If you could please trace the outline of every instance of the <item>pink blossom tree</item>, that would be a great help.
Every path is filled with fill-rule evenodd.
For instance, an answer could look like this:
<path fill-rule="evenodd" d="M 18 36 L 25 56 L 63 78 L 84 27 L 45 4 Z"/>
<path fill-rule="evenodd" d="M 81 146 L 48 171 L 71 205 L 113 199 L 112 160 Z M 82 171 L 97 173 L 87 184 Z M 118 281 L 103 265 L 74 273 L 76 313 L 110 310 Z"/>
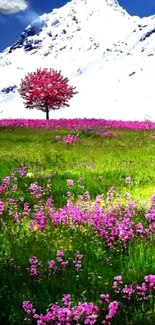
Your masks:
<path fill-rule="evenodd" d="M 46 119 L 49 120 L 49 110 L 55 110 L 59 109 L 62 107 L 69 107 L 68 101 L 72 98 L 74 94 L 77 94 L 77 92 L 73 86 L 69 86 L 68 82 L 69 80 L 62 75 L 61 71 L 57 71 L 53 69 L 37 69 L 37 71 L 30 73 L 22 79 L 20 87 L 18 90 L 20 94 L 25 101 L 24 104 L 26 108 L 31 109 L 35 108 L 42 111 L 46 113 Z"/>

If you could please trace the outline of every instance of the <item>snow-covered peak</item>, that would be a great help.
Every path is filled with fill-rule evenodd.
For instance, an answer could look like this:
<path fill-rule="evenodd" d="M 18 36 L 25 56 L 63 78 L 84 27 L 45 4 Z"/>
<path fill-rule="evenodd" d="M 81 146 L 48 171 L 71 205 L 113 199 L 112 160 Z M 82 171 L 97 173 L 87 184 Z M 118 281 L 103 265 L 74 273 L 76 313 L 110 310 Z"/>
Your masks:
<path fill-rule="evenodd" d="M 54 9 L 51 13 L 42 15 L 25 28 L 25 29 L 17 41 L 2 54 L 6 59 L 7 56 L 14 66 L 20 62 L 16 60 L 19 51 L 21 60 L 25 62 L 25 53 L 27 58 L 35 54 L 44 58 L 52 54 L 52 58 L 57 59 L 57 63 L 61 64 L 64 59 L 64 50 L 68 51 L 67 56 L 68 61 L 74 62 L 78 51 L 78 58 L 82 56 L 82 62 L 83 60 L 83 54 L 87 51 L 87 56 L 86 60 L 88 61 L 88 55 L 92 52 L 91 49 L 98 49 L 103 42 L 105 47 L 110 45 L 115 41 L 125 36 L 131 28 L 131 23 L 133 26 L 133 21 L 131 21 L 130 16 L 119 6 L 117 1 L 113 0 L 72 0 L 62 7 L 58 9 Z M 46 62 L 49 61 L 47 57 Z"/>
<path fill-rule="evenodd" d="M 27 72 L 34 71 L 39 67 L 48 67 L 62 70 L 63 74 L 69 77 L 70 83 L 77 87 L 79 93 L 70 101 L 71 107 L 62 109 L 58 111 L 49 113 L 51 117 L 55 118 L 66 117 L 64 118 L 81 117 L 96 117 L 122 119 L 144 119 L 146 115 L 155 117 L 154 108 L 155 96 L 153 86 L 155 83 L 155 47 L 154 43 L 155 31 L 155 16 L 144 18 L 132 17 L 120 6 L 116 0 L 72 0 L 62 7 L 58 9 L 54 9 L 51 13 L 42 15 L 25 28 L 17 41 L 0 54 L 0 111 L 2 111 L 0 118 L 5 117 L 18 118 L 22 117 L 33 118 L 44 118 L 44 113 L 37 111 L 31 111 L 24 109 L 23 103 L 17 91 L 20 82 Z"/>

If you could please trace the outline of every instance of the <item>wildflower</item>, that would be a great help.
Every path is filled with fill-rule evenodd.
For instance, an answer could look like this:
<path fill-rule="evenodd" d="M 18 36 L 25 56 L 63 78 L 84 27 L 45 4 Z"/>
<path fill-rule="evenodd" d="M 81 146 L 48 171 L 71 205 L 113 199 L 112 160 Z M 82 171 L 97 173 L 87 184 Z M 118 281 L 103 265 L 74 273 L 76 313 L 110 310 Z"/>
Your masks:
<path fill-rule="evenodd" d="M 3 201 L 0 201 L 0 216 L 2 216 L 4 210 L 5 204 Z"/>
<path fill-rule="evenodd" d="M 74 181 L 70 179 L 67 180 L 67 185 L 72 185 L 70 186 L 74 185 Z"/>
<path fill-rule="evenodd" d="M 125 285 L 123 289 L 122 288 L 122 292 L 126 295 L 124 296 L 123 297 L 123 298 L 127 298 L 129 301 L 131 298 L 131 297 L 135 291 L 134 290 L 132 285 Z"/>
<path fill-rule="evenodd" d="M 35 308 L 34 310 L 32 303 L 29 301 L 23 301 L 22 306 L 25 312 L 25 313 L 29 314 L 33 313 L 34 314 L 36 310 Z"/>
<path fill-rule="evenodd" d="M 98 303 L 103 304 L 104 302 L 109 303 L 109 296 L 110 298 L 109 294 L 100 294 L 100 299 L 103 299 L 98 301 L 100 302 Z"/>
<path fill-rule="evenodd" d="M 64 256 L 64 252 L 60 250 L 58 250 L 57 253 L 57 257 L 61 257 Z"/>
<path fill-rule="evenodd" d="M 54 170 L 51 175 L 53 177 L 55 177 L 57 174 L 56 170 L 55 172 Z"/>
<path fill-rule="evenodd" d="M 122 276 L 120 274 L 119 276 L 115 276 L 114 279 L 115 281 L 123 283 L 122 282 Z"/>
<path fill-rule="evenodd" d="M 129 175 L 128 178 L 127 176 L 125 180 L 127 184 L 130 184 L 131 182 L 131 177 Z"/>
<path fill-rule="evenodd" d="M 71 295 L 69 294 L 65 295 L 64 294 L 64 298 L 63 296 L 62 301 L 65 307 L 70 308 L 71 304 Z"/>
<path fill-rule="evenodd" d="M 24 166 L 26 167 L 20 168 L 17 170 L 20 176 L 20 177 L 24 177 L 26 175 L 27 167 L 28 166 Z"/>
<path fill-rule="evenodd" d="M 12 192 L 13 192 L 17 191 L 18 187 L 18 184 L 14 184 L 12 187 Z"/>
<path fill-rule="evenodd" d="M 83 257 L 83 255 L 78 253 L 75 255 L 75 260 L 73 260 L 74 265 L 75 267 L 75 271 L 77 271 L 78 272 L 81 268 L 82 266 L 81 261 Z"/>
<path fill-rule="evenodd" d="M 80 185 L 82 186 L 79 185 L 80 190 L 81 189 L 84 189 L 84 186 Z"/>
<path fill-rule="evenodd" d="M 49 262 L 48 260 L 49 269 L 55 271 L 56 269 L 56 264 L 54 260 L 50 260 Z"/>
<path fill-rule="evenodd" d="M 29 273 L 30 271 L 30 275 L 35 276 L 33 275 L 38 275 L 39 273 L 37 267 L 38 269 L 38 260 L 36 256 L 33 256 L 33 257 L 29 259 L 30 266 Z"/>
<path fill-rule="evenodd" d="M 149 284 L 149 288 L 151 289 L 155 289 L 155 275 L 147 275 L 147 277 L 146 275 L 144 279 L 145 281 L 145 282 Z"/>
<path fill-rule="evenodd" d="M 33 256 L 33 257 L 29 259 L 30 264 L 37 264 L 38 262 L 38 260 L 36 256 Z"/>
<path fill-rule="evenodd" d="M 108 320 L 114 317 L 115 316 L 118 309 L 119 303 L 118 301 L 114 301 L 110 303 L 108 309 L 109 307 L 109 311 L 107 316 L 106 314 L 106 320 Z"/>

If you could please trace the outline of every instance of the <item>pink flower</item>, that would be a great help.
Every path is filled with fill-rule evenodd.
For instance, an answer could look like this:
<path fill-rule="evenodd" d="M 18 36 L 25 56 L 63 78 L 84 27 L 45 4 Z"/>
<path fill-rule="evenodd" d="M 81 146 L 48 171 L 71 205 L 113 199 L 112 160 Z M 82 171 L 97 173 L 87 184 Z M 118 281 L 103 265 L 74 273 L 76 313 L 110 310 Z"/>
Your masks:
<path fill-rule="evenodd" d="M 54 260 L 50 260 L 49 262 L 48 260 L 49 269 L 54 270 L 55 272 L 56 268 L 56 264 Z"/>
<path fill-rule="evenodd" d="M 106 320 L 108 320 L 114 317 L 115 316 L 118 309 L 119 303 L 118 301 L 114 301 L 110 303 L 109 306 L 109 312 L 107 316 L 106 315 Z"/>
<path fill-rule="evenodd" d="M 127 176 L 125 180 L 127 184 L 131 183 L 131 177 L 129 176 L 128 177 Z"/>
<path fill-rule="evenodd" d="M 147 275 L 149 276 L 145 276 L 145 278 L 144 278 L 146 282 L 151 282 L 149 283 L 155 284 L 155 275 Z"/>
<path fill-rule="evenodd" d="M 71 185 L 71 187 L 74 183 L 73 180 L 69 179 L 67 181 L 67 185 Z"/>
<path fill-rule="evenodd" d="M 64 252 L 60 250 L 58 250 L 57 253 L 57 257 L 61 257 L 64 256 Z"/>
<path fill-rule="evenodd" d="M 57 140 L 60 140 L 61 138 L 60 134 L 59 136 L 58 134 L 56 137 Z"/>
<path fill-rule="evenodd" d="M 109 298 L 110 298 L 109 294 L 101 294 L 100 297 L 100 299 L 103 299 L 98 301 L 100 302 L 98 303 L 103 304 L 104 302 L 109 303 Z"/>
<path fill-rule="evenodd" d="M 30 264 L 37 264 L 38 262 L 38 261 L 37 257 L 33 256 L 33 257 L 29 259 Z"/>
<path fill-rule="evenodd" d="M 13 192 L 17 191 L 18 187 L 17 183 L 16 185 L 15 183 L 12 188 L 12 192 Z"/>
<path fill-rule="evenodd" d="M 114 276 L 114 280 L 120 282 L 121 281 L 122 283 L 122 276 L 120 275 L 115 277 Z"/>

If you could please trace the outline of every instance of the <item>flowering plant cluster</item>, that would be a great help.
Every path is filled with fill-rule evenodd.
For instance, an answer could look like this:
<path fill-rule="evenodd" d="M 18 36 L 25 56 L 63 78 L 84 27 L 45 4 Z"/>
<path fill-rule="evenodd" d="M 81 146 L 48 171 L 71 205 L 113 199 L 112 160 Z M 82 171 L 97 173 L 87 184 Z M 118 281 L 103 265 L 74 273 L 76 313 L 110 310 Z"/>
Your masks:
<path fill-rule="evenodd" d="M 56 119 L 48 120 L 49 121 L 45 120 L 18 119 L 1 119 L 0 122 L 0 127 L 5 127 L 10 128 L 17 127 L 38 128 L 46 128 L 59 129 L 76 130 L 97 129 L 101 128 L 108 129 L 116 129 L 137 130 L 154 130 L 155 128 L 155 122 L 147 121 L 142 122 L 138 121 L 117 121 L 113 120 L 95 119 L 88 119 L 84 118 L 86 119 L 64 119 L 54 120 Z"/>
<path fill-rule="evenodd" d="M 108 131 L 104 131 L 102 130 L 97 133 L 101 136 L 108 137 L 117 137 L 118 135 L 118 133 L 116 132 Z"/>
<path fill-rule="evenodd" d="M 48 265 L 48 275 L 51 276 L 57 273 L 59 273 L 65 270 L 69 267 L 69 261 L 65 259 L 64 253 L 62 250 L 58 250 L 56 254 L 56 258 L 54 261 L 53 259 L 48 261 L 45 263 L 37 260 L 39 259 L 35 256 L 34 256 L 29 259 L 29 263 L 30 265 L 28 269 L 30 275 L 33 277 L 37 276 L 38 277 L 43 278 L 44 275 L 46 271 L 46 265 Z M 75 272 L 79 272 L 80 269 L 81 271 L 82 266 L 82 262 L 83 254 L 77 253 L 76 253 L 74 258 L 75 259 L 71 260 L 70 265 L 75 271 Z"/>
<path fill-rule="evenodd" d="M 95 305 L 96 304 L 86 302 L 82 303 L 81 302 L 76 306 L 72 307 L 72 303 L 70 294 L 66 294 L 62 299 L 62 306 L 58 305 L 58 303 L 51 304 L 45 315 L 41 314 L 37 314 L 35 309 L 30 301 L 24 301 L 22 305 L 24 310 L 28 317 L 25 318 L 25 321 L 30 321 L 35 319 L 37 325 L 56 324 L 66 325 L 77 324 L 81 323 L 88 325 L 92 325 L 96 323 L 101 313 L 105 314 L 105 318 L 102 320 L 102 324 L 106 325 L 110 325 L 112 320 L 116 314 L 118 309 L 119 303 L 118 301 L 111 301 L 110 303 L 109 295 L 100 294 L 99 306 Z M 103 297 L 108 296 L 108 301 Z M 106 309 L 104 302 L 108 303 L 107 304 Z"/>
<path fill-rule="evenodd" d="M 119 276 L 114 277 L 113 288 L 116 294 L 120 294 L 118 295 L 122 297 L 121 298 L 126 300 L 129 301 L 134 297 L 138 301 L 145 301 L 153 297 L 155 293 L 155 275 L 148 275 L 144 277 L 144 283 L 143 281 L 141 285 L 136 284 L 136 283 L 128 285 L 123 285 L 123 280 L 121 275 Z"/>
<path fill-rule="evenodd" d="M 155 222 L 155 195 L 151 197 L 149 204 L 142 207 L 139 202 L 135 202 L 129 193 L 125 194 L 122 201 L 113 185 L 105 195 L 101 194 L 92 199 L 90 194 L 83 185 L 83 194 L 79 194 L 75 199 L 73 192 L 76 185 L 81 186 L 85 180 L 83 174 L 77 181 L 69 176 L 63 180 L 66 191 L 66 204 L 57 208 L 52 195 L 53 179 L 55 182 L 56 172 L 43 179 L 35 177 L 28 165 L 13 170 L 10 176 L 5 177 L 0 183 L 0 232 L 6 236 L 0 235 L 2 251 L 4 247 L 5 239 L 7 244 L 6 257 L 0 257 L 0 273 L 4 284 L 7 274 L 11 274 L 17 282 L 17 287 L 24 291 L 18 295 L 15 304 L 23 301 L 23 309 L 26 314 L 25 320 L 30 324 L 45 325 L 85 325 L 101 324 L 105 325 L 120 324 L 120 315 L 128 314 L 126 325 L 130 319 L 135 303 L 138 311 L 148 310 L 153 320 L 153 315 L 155 288 L 155 278 L 151 253 L 154 242 Z M 132 247 L 141 247 L 140 254 L 135 256 L 141 260 L 142 249 L 148 264 L 146 272 L 142 270 L 140 275 L 137 262 L 137 273 L 133 270 L 129 270 L 131 277 L 124 281 L 124 276 L 128 270 L 124 268 L 131 255 Z M 134 181 L 127 173 L 123 181 L 129 185 Z M 8 291 L 3 286 L 3 291 L 6 295 L 4 300 L 10 299 L 11 286 Z M 118 269 L 118 264 L 123 265 L 123 273 L 113 273 Z M 43 313 L 45 305 L 52 302 L 47 311 Z M 149 257 L 144 248 L 150 246 Z M 10 280 L 12 286 L 12 278 L 8 276 L 6 288 Z M 152 325 L 154 321 L 145 324 Z M 136 279 L 131 279 L 134 274 Z M 12 287 L 17 289 L 16 284 Z M 24 285 L 19 285 L 18 281 Z"/>
<path fill-rule="evenodd" d="M 50 304 L 49 308 L 45 315 L 41 314 L 39 315 L 33 305 L 30 301 L 24 301 L 22 305 L 25 313 L 27 314 L 25 321 L 31 321 L 35 319 L 37 325 L 56 324 L 68 325 L 69 324 L 79 324 L 79 322 L 83 324 L 88 324 L 92 325 L 98 322 L 99 318 L 101 324 L 107 325 L 111 325 L 112 320 L 116 315 L 118 310 L 122 308 L 124 304 L 123 300 L 129 303 L 135 296 L 137 301 L 145 301 L 152 298 L 155 294 L 155 275 L 149 275 L 145 276 L 144 281 L 141 285 L 136 284 L 124 285 L 121 275 L 114 277 L 113 288 L 117 296 L 117 300 L 111 301 L 109 294 L 101 294 L 98 301 L 98 305 L 89 302 L 81 303 L 81 302 L 76 306 L 72 307 L 72 303 L 70 294 L 66 294 L 62 299 L 62 305 L 55 303 Z"/>
<path fill-rule="evenodd" d="M 15 193 L 20 191 L 17 177 L 15 177 L 15 172 L 13 172 L 11 177 L 5 177 L 1 185 L 1 192 L 0 209 L 1 221 L 7 212 L 9 216 L 12 216 L 15 223 L 19 222 L 23 223 L 26 217 L 32 232 L 37 230 L 41 232 L 47 228 L 51 222 L 56 227 L 63 225 L 73 227 L 81 225 L 85 226 L 89 224 L 98 236 L 109 248 L 113 249 L 121 246 L 127 248 L 129 242 L 137 238 L 146 239 L 152 238 L 155 230 L 155 196 L 151 198 L 152 205 L 146 212 L 143 219 L 143 222 L 136 221 L 135 217 L 137 212 L 138 206 L 132 199 L 127 197 L 125 206 L 118 197 L 116 201 L 117 194 L 114 187 L 110 188 L 104 203 L 103 202 L 103 196 L 97 196 L 94 202 L 90 201 L 90 195 L 88 191 L 78 197 L 75 204 L 74 199 L 69 198 L 66 205 L 64 207 L 56 209 L 51 195 L 51 180 L 47 179 L 46 183 L 41 186 L 37 181 L 30 183 L 29 187 L 25 186 L 24 190 L 27 194 L 29 196 L 30 202 L 25 202 L 23 197 L 19 198 L 15 197 L 10 197 L 10 193 Z M 27 173 L 27 169 L 21 167 L 17 172 L 20 178 L 26 177 Z M 67 185 L 71 189 L 74 184 L 73 179 L 67 179 Z M 128 183 L 132 180 L 128 176 L 125 181 Z M 68 190 L 67 193 L 72 194 Z M 9 205 L 6 203 L 8 199 Z"/>
<path fill-rule="evenodd" d="M 59 135 L 56 136 L 56 141 L 57 139 L 58 143 L 63 143 L 67 145 L 69 145 L 73 143 L 78 141 L 79 139 L 79 133 L 75 134 L 77 135 L 69 134 L 68 134 L 63 137 Z"/>

